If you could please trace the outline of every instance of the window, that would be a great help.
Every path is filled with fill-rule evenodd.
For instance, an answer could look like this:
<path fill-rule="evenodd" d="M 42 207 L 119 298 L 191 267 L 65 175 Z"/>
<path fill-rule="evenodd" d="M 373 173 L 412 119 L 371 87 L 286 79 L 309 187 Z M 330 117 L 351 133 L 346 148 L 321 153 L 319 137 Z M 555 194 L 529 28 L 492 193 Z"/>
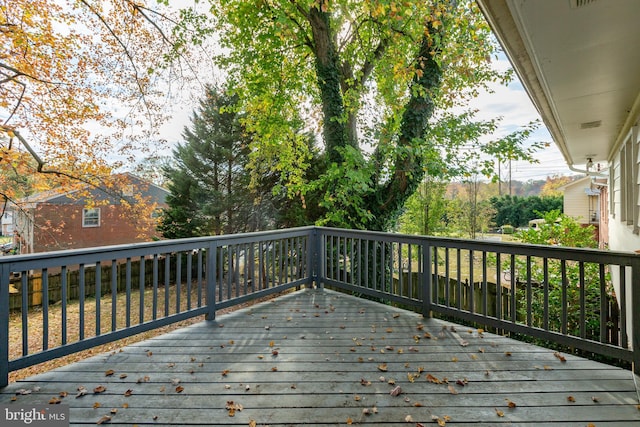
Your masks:
<path fill-rule="evenodd" d="M 88 209 L 84 208 L 83 211 L 83 227 L 100 227 L 100 208 L 92 208 Z"/>

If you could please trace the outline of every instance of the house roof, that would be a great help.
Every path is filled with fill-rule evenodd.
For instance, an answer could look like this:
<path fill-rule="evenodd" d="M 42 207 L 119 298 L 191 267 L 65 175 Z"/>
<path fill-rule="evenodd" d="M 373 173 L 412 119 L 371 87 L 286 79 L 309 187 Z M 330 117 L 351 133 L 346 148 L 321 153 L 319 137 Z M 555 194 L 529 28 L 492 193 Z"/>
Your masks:
<path fill-rule="evenodd" d="M 81 190 L 65 190 L 58 188 L 53 189 L 31 195 L 22 199 L 19 204 L 26 208 L 34 208 L 37 204 L 41 203 L 64 204 L 84 202 L 86 196 L 80 197 L 74 197 L 73 194 Z M 125 175 L 131 184 L 135 186 L 155 203 L 164 203 L 169 191 L 161 187 L 149 182 L 129 173 Z M 100 200 L 111 199 L 115 200 L 115 196 L 103 190 L 97 189 L 90 189 L 91 198 Z"/>
<path fill-rule="evenodd" d="M 637 21 L 640 14 L 640 0 L 476 0 L 504 49 L 520 79 L 569 166 L 584 169 L 589 158 L 595 163 L 610 161 L 630 130 L 634 119 L 640 112 L 640 26 Z"/>

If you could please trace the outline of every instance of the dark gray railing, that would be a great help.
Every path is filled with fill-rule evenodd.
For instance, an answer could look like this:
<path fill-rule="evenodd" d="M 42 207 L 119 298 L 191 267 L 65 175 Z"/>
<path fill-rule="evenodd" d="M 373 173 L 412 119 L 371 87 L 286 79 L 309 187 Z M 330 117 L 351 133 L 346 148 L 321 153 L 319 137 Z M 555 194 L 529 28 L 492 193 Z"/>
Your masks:
<path fill-rule="evenodd" d="M 213 320 L 216 310 L 312 283 L 330 286 L 401 305 L 429 316 L 434 312 L 502 330 L 534 337 L 633 362 L 636 370 L 640 364 L 640 318 L 629 309 L 640 300 L 640 286 L 626 289 L 627 283 L 640 284 L 640 257 L 633 254 L 577 249 L 425 237 L 313 227 L 297 229 L 167 241 L 16 256 L 0 257 L 0 386 L 7 384 L 9 372 L 203 314 Z M 30 336 L 32 321 L 41 324 L 42 336 Z M 621 284 L 617 304 L 611 290 L 614 282 Z"/>
<path fill-rule="evenodd" d="M 310 283 L 312 276 L 310 272 L 313 228 L 299 229 L 146 243 L 45 253 L 0 257 L 0 386 L 6 385 L 9 372 L 200 315 L 213 320 L 216 310 Z M 33 336 L 29 331 L 36 321 L 43 336 Z M 18 295 L 18 309 L 10 310 L 10 299 Z"/>
<path fill-rule="evenodd" d="M 640 368 L 640 316 L 631 309 L 640 305 L 640 256 L 630 253 L 473 240 L 409 236 L 396 234 L 353 231 L 323 228 L 318 231 L 325 256 L 320 258 L 320 282 L 328 285 L 382 300 L 397 303 L 421 311 L 426 317 L 436 313 L 503 331 L 519 334 L 634 363 L 634 371 Z M 618 299 L 614 294 L 614 283 L 618 285 Z"/>

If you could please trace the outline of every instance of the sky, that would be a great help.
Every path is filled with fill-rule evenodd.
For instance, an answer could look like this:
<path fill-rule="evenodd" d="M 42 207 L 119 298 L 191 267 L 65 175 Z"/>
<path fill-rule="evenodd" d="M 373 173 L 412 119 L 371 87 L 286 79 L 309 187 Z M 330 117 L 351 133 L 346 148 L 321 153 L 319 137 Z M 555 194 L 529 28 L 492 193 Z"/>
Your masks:
<path fill-rule="evenodd" d="M 470 104 L 479 110 L 478 119 L 489 119 L 497 117 L 503 118 L 498 132 L 498 136 L 512 132 L 532 121 L 539 120 L 541 125 L 528 140 L 532 142 L 549 142 L 549 147 L 537 153 L 536 157 L 540 163 L 534 164 L 523 162 L 511 162 L 511 179 L 520 181 L 537 180 L 544 180 L 547 176 L 562 175 L 570 175 L 575 174 L 568 167 L 563 157 L 543 123 L 541 118 L 516 74 L 513 81 L 507 86 L 497 84 L 493 86 L 494 93 L 483 93 Z M 505 55 L 500 54 L 498 60 L 495 64 L 496 68 L 503 69 L 511 66 Z M 508 165 L 503 165 L 501 174 L 503 181 L 508 180 Z"/>

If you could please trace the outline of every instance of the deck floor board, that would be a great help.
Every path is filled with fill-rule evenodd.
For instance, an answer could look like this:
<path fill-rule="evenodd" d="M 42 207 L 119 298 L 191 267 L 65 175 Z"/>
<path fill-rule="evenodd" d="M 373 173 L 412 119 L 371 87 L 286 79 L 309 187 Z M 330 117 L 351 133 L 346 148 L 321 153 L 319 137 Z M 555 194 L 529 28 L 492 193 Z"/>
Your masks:
<path fill-rule="evenodd" d="M 45 404 L 62 392 L 69 394 L 61 400 L 70 407 L 71 425 L 92 425 L 116 408 L 109 425 L 249 425 L 253 419 L 258 426 L 335 425 L 436 425 L 434 417 L 446 418 L 446 426 L 538 426 L 640 426 L 637 383 L 629 371 L 563 353 L 564 362 L 551 350 L 436 319 L 425 319 L 412 312 L 326 290 L 303 290 L 239 311 L 95 357 L 9 385 L 0 392 L 1 404 Z M 243 407 L 232 416 L 226 408 L 230 400 Z M 75 398 L 79 386 L 85 387 L 90 393 Z M 398 385 L 403 392 L 396 397 L 389 393 Z M 107 389 L 100 394 L 91 392 L 100 385 Z M 16 395 L 22 389 L 32 393 Z"/>

